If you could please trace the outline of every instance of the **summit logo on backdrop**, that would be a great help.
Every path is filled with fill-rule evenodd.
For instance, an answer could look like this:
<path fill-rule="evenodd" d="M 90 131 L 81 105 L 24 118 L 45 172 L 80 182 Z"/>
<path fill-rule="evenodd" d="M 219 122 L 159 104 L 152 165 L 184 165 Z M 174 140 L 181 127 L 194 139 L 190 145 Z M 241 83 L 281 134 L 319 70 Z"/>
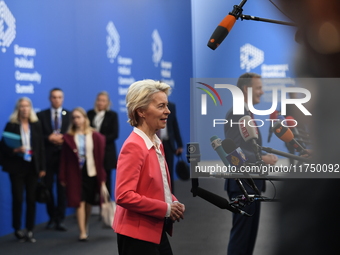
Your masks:
<path fill-rule="evenodd" d="M 240 65 L 241 69 L 246 69 L 246 72 L 250 72 L 252 68 L 253 70 L 264 62 L 264 51 L 263 51 L 248 43 L 247 43 L 240 48 Z"/>
<path fill-rule="evenodd" d="M 9 9 L 5 3 L 5 2 L 0 0 L 0 45 L 2 52 L 6 52 L 6 47 L 8 48 L 16 37 L 16 21 L 14 17 Z"/>
<path fill-rule="evenodd" d="M 162 40 L 157 29 L 155 29 L 152 34 L 152 40 L 153 38 L 152 46 L 153 56 L 152 54 L 152 59 L 156 67 L 157 67 L 162 58 L 163 53 L 163 49 Z"/>
<path fill-rule="evenodd" d="M 106 37 L 106 43 L 108 48 L 107 51 L 107 56 L 111 63 L 113 63 L 115 58 L 116 58 L 120 50 L 120 36 L 117 30 L 112 21 L 111 21 L 107 24 L 106 29 L 108 34 Z"/>

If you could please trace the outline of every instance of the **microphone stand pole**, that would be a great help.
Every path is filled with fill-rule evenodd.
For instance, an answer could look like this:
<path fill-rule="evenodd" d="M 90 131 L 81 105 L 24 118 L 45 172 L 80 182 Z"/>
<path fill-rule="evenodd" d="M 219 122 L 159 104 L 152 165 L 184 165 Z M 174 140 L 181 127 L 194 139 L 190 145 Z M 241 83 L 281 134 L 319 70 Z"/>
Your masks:
<path fill-rule="evenodd" d="M 261 150 L 278 155 L 289 158 L 304 162 L 311 162 L 311 159 L 298 156 L 297 156 L 293 154 L 288 153 L 280 151 L 267 147 L 263 147 L 259 146 Z"/>
<path fill-rule="evenodd" d="M 261 21 L 264 22 L 278 24 L 292 26 L 296 26 L 296 24 L 291 22 L 287 22 L 275 20 L 263 18 L 253 16 L 249 15 L 243 15 L 243 13 L 240 17 L 242 21 L 245 20 Z"/>
<path fill-rule="evenodd" d="M 289 22 L 280 21 L 276 20 L 269 19 L 257 17 L 249 15 L 244 15 L 242 14 L 243 10 L 242 7 L 246 4 L 247 0 L 242 0 L 240 4 L 237 6 L 238 5 L 234 5 L 234 7 L 233 11 L 229 13 L 229 14 L 234 16 L 236 19 L 241 18 L 242 21 L 245 20 L 261 21 L 269 23 L 273 23 L 278 24 L 292 26 L 296 26 L 296 24 Z"/>

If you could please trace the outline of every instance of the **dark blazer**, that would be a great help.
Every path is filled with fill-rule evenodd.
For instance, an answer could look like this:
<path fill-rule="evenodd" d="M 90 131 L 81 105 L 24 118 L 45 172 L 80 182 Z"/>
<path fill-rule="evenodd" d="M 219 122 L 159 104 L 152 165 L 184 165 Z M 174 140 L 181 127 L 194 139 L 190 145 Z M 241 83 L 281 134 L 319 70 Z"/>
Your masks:
<path fill-rule="evenodd" d="M 48 140 L 49 135 L 53 133 L 53 130 L 51 116 L 51 112 L 50 108 L 47 109 L 37 113 L 37 115 L 41 123 L 43 136 L 44 138 L 45 145 L 46 161 L 48 162 L 51 158 L 53 155 L 55 151 L 60 151 L 61 147 L 52 143 Z M 68 110 L 64 109 L 62 109 L 62 124 L 60 132 L 62 134 L 66 133 L 69 127 L 70 123 L 70 114 Z"/>
<path fill-rule="evenodd" d="M 176 150 L 176 149 L 180 147 L 182 148 L 183 146 L 179 128 L 177 119 L 176 114 L 176 108 L 174 103 L 168 102 L 168 107 L 171 113 L 169 115 L 167 121 L 167 130 L 169 138 L 169 141 L 173 151 L 174 154 Z M 176 146 L 175 144 L 176 141 Z"/>
<path fill-rule="evenodd" d="M 66 184 L 67 204 L 70 207 L 78 207 L 81 201 L 82 185 L 82 171 L 80 170 L 78 152 L 76 144 L 74 140 L 74 136 L 69 134 L 64 134 L 64 142 L 62 146 L 60 161 L 59 177 L 59 181 Z M 99 194 L 101 185 L 100 184 L 106 180 L 106 174 L 103 165 L 104 154 L 105 140 L 104 136 L 97 132 L 93 132 L 92 136 L 93 142 L 93 156 L 95 161 L 95 165 L 97 174 L 96 176 L 98 185 L 97 193 Z"/>
<path fill-rule="evenodd" d="M 106 140 L 105 155 L 104 162 L 104 166 L 106 170 L 115 169 L 117 165 L 117 155 L 115 141 L 118 137 L 119 133 L 119 129 L 118 118 L 117 113 L 111 110 L 105 112 L 104 118 L 100 129 L 99 132 L 105 136 Z M 94 125 L 93 121 L 95 117 L 96 113 L 93 109 L 89 110 L 87 114 L 90 121 L 91 126 L 94 127 Z"/>
<path fill-rule="evenodd" d="M 34 168 L 37 174 L 41 171 L 45 171 L 45 163 L 44 146 L 41 126 L 39 121 L 38 122 L 30 123 L 31 141 L 30 140 L 33 153 L 32 156 L 32 161 L 34 164 Z M 1 144 L 1 150 L 4 156 L 3 161 L 3 170 L 11 174 L 21 173 L 24 161 L 23 157 L 18 154 L 13 152 L 13 148 L 8 147 L 2 137 Z M 20 124 L 16 123 L 12 123 L 8 122 L 4 130 L 5 131 L 14 133 L 20 135 Z"/>
<path fill-rule="evenodd" d="M 247 159 L 247 162 L 256 162 L 256 158 L 251 141 L 245 142 L 240 133 L 238 125 L 233 125 L 231 128 L 229 124 L 227 124 L 224 127 L 225 138 L 229 138 L 234 141 L 237 147 L 240 147 L 244 153 Z M 234 192 L 239 191 L 241 192 L 239 187 L 234 179 L 229 179 L 229 177 L 226 181 L 225 187 L 228 192 Z M 245 108 L 245 115 L 234 115 L 231 108 L 226 115 L 226 118 L 230 124 L 231 119 L 233 123 L 237 122 L 246 115 L 249 115 Z M 265 187 L 265 180 L 254 180 L 256 185 L 260 191 L 264 191 Z M 258 128 L 258 133 L 259 137 L 256 143 L 262 146 L 262 139 L 261 134 Z M 254 192 L 250 189 L 245 185 L 246 190 L 253 193 Z"/>

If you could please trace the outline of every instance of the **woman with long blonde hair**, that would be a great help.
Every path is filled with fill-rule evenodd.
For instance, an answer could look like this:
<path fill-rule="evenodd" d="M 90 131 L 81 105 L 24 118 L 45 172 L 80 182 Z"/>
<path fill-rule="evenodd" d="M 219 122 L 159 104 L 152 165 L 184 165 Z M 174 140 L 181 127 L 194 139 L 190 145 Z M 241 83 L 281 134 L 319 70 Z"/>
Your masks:
<path fill-rule="evenodd" d="M 9 121 L 5 127 L 1 142 L 1 150 L 3 154 L 3 170 L 9 173 L 11 182 L 11 188 L 13 200 L 12 205 L 12 224 L 15 231 L 14 233 L 17 239 L 28 242 L 35 243 L 36 239 L 32 236 L 35 223 L 36 203 L 36 188 L 39 177 L 43 177 L 45 174 L 44 165 L 45 167 L 44 148 L 41 126 L 35 113 L 30 99 L 26 97 L 22 97 L 17 102 L 14 110 L 10 117 Z M 26 233 L 21 230 L 21 223 L 23 207 L 24 189 L 26 192 Z M 14 140 L 17 136 L 16 144 L 9 141 Z"/>
<path fill-rule="evenodd" d="M 80 107 L 76 107 L 71 114 L 72 118 L 70 127 L 68 131 L 64 136 L 64 141 L 61 152 L 61 157 L 59 179 L 60 183 L 66 187 L 67 202 L 67 206 L 76 208 L 76 213 L 79 230 L 79 241 L 88 241 L 88 224 L 91 212 L 92 205 L 100 204 L 99 197 L 101 185 L 105 185 L 106 176 L 103 164 L 104 160 L 105 141 L 105 137 L 90 127 L 89 120 L 84 109 Z"/>

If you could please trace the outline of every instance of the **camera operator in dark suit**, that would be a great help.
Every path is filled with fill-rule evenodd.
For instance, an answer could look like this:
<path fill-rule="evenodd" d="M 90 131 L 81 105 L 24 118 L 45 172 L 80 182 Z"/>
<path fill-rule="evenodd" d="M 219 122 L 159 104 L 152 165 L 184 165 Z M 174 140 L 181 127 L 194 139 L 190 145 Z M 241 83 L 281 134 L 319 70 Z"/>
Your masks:
<path fill-rule="evenodd" d="M 48 223 L 46 226 L 47 229 L 54 229 L 61 231 L 67 231 L 67 229 L 63 222 L 65 217 L 66 201 L 65 188 L 61 186 L 57 178 L 59 171 L 60 154 L 63 141 L 63 135 L 67 130 L 70 124 L 70 115 L 68 111 L 62 107 L 64 96 L 63 91 L 59 88 L 53 88 L 50 92 L 49 99 L 51 103 L 51 107 L 38 113 L 38 117 L 42 126 L 42 132 L 44 137 L 46 156 L 46 175 L 44 179 L 45 183 L 51 194 L 53 194 L 53 183 L 56 182 L 57 188 L 57 199 L 56 203 L 53 195 L 51 197 L 47 204 L 47 212 L 50 218 Z"/>

